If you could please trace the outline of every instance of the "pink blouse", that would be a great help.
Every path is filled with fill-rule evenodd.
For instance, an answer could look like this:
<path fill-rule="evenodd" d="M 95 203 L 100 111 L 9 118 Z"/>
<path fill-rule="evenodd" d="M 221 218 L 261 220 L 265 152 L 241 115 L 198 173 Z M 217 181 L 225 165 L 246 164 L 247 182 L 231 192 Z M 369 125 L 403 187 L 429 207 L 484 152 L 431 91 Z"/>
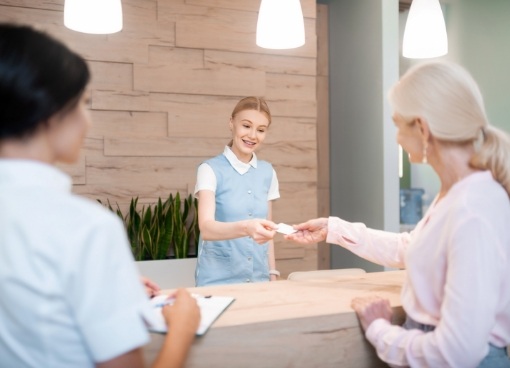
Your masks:
<path fill-rule="evenodd" d="M 410 317 L 420 323 L 436 326 L 434 331 L 407 330 L 399 326 L 392 325 L 384 319 L 376 319 L 366 331 L 366 337 L 375 347 L 380 358 L 393 366 L 434 367 L 476 367 L 488 353 L 489 343 L 498 347 L 510 345 L 510 201 L 507 193 L 493 178 L 490 172 L 480 172 L 471 175 L 456 183 L 444 198 L 433 203 L 423 218 L 412 232 L 399 234 L 370 229 L 360 223 L 350 223 L 334 217 L 329 217 L 327 242 L 337 244 L 370 261 L 390 267 L 407 269 L 407 278 L 401 294 L 403 308 Z"/>

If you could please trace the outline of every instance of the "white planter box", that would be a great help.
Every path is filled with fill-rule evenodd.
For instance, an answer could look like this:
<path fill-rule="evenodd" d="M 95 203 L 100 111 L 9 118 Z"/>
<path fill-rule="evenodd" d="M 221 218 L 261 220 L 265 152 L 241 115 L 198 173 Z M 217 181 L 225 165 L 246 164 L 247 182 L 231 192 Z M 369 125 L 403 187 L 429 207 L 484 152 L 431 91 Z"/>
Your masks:
<path fill-rule="evenodd" d="M 147 277 L 158 284 L 163 289 L 171 289 L 181 287 L 195 287 L 195 278 L 194 276 L 197 258 L 186 258 L 184 259 L 172 259 L 164 260 L 142 261 L 137 261 L 136 263 L 141 274 L 143 276 Z"/>

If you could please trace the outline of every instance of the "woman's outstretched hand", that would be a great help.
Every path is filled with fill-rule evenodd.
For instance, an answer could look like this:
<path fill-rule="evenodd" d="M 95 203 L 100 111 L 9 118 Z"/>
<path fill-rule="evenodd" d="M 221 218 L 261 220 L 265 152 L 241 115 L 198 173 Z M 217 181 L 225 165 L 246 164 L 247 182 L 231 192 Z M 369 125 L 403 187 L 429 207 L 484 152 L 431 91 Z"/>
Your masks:
<path fill-rule="evenodd" d="M 328 218 L 318 218 L 294 226 L 292 227 L 298 231 L 296 232 L 285 236 L 285 239 L 293 241 L 297 243 L 306 244 L 311 244 L 320 242 L 325 241 L 327 236 L 328 230 Z"/>

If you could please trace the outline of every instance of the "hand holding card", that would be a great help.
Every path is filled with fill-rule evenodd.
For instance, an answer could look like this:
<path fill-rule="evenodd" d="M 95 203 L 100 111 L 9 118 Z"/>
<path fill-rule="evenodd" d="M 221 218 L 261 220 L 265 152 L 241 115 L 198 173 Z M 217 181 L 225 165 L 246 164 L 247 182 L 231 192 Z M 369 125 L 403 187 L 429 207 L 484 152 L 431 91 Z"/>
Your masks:
<path fill-rule="evenodd" d="M 297 230 L 296 230 L 290 225 L 282 223 L 279 223 L 277 228 L 276 231 L 282 234 L 287 235 L 297 232 Z"/>

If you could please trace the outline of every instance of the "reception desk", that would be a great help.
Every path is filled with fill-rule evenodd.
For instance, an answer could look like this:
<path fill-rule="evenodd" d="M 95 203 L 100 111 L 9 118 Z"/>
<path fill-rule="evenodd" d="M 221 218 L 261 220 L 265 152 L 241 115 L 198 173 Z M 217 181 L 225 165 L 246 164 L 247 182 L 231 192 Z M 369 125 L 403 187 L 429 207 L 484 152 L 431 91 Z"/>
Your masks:
<path fill-rule="evenodd" d="M 351 300 L 358 296 L 378 295 L 389 299 L 394 310 L 394 323 L 402 323 L 404 317 L 400 302 L 400 290 L 405 277 L 405 271 L 390 271 L 350 276 L 337 276 L 328 280 L 292 281 L 288 280 L 264 283 L 238 284 L 209 287 L 189 288 L 190 292 L 205 295 L 232 296 L 236 299 L 204 336 L 196 338 L 186 367 L 233 367 L 237 368 L 318 367 L 350 367 L 361 368 L 387 367 L 377 357 L 373 348 L 365 339 L 356 315 L 350 306 Z M 145 348 L 145 358 L 148 365 L 153 361 L 163 341 L 163 335 L 151 334 L 152 340 Z"/>

